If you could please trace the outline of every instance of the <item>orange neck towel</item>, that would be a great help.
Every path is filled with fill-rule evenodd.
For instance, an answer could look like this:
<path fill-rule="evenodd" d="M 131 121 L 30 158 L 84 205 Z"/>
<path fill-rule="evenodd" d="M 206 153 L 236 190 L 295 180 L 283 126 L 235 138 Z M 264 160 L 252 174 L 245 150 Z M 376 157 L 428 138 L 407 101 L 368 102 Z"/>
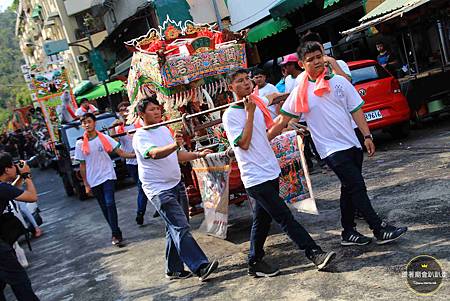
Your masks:
<path fill-rule="evenodd" d="M 256 94 L 254 95 L 259 96 L 259 89 L 258 85 L 255 85 L 254 89 L 252 94 Z"/>
<path fill-rule="evenodd" d="M 67 104 L 66 107 L 67 111 L 68 111 L 72 118 L 76 118 L 77 117 L 73 110 L 72 110 L 71 106 Z"/>
<path fill-rule="evenodd" d="M 87 109 L 83 106 L 81 106 L 83 112 L 86 113 L 90 112 L 92 113 L 96 111 L 95 107 L 93 105 L 89 104 L 89 108 Z"/>
<path fill-rule="evenodd" d="M 116 129 L 117 134 L 120 134 L 125 133 L 125 126 L 123 122 L 122 124 L 116 127 L 117 131 Z M 140 119 L 139 119 L 135 121 L 134 124 L 135 129 L 141 128 L 142 126 L 140 122 Z"/>
<path fill-rule="evenodd" d="M 298 76 L 301 76 L 298 90 L 294 108 L 296 113 L 305 113 L 309 111 L 308 98 L 308 88 L 309 82 L 308 75 L 305 71 Z M 320 97 L 327 93 L 331 92 L 329 81 L 325 78 L 327 74 L 326 69 L 316 80 L 314 84 L 315 85 L 314 90 L 314 94 Z"/>
<path fill-rule="evenodd" d="M 258 91 L 258 89 L 256 89 L 255 92 L 250 95 L 250 99 L 255 102 L 256 106 L 262 111 L 267 129 L 270 129 L 274 124 L 273 120 L 269 111 L 267 107 L 261 98 L 256 94 Z"/>
<path fill-rule="evenodd" d="M 104 134 L 98 131 L 96 131 L 98 137 L 105 151 L 108 153 L 112 152 L 112 146 Z M 82 151 L 84 155 L 88 155 L 90 153 L 89 144 L 89 138 L 87 132 L 85 132 L 83 136 L 83 138 Z"/>

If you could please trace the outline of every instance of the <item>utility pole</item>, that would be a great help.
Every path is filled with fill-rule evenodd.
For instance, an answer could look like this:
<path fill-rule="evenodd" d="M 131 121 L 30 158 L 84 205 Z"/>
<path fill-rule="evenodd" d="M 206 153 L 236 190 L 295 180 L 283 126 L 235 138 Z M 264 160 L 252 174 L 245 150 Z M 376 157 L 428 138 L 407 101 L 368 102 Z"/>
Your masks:
<path fill-rule="evenodd" d="M 215 0 L 211 0 L 213 4 L 215 13 L 218 26 L 221 31 L 223 29 L 222 20 L 219 9 L 217 3 L 217 1 Z"/>
<path fill-rule="evenodd" d="M 96 50 L 92 40 L 89 28 L 92 16 L 89 14 L 87 14 L 84 19 L 83 26 L 84 24 L 84 29 L 87 39 L 88 39 L 91 50 L 90 56 L 91 60 L 91 62 L 94 66 L 94 62 L 98 64 L 99 63 L 104 65 L 104 63 L 103 58 L 102 58 L 100 53 Z M 113 112 L 114 111 L 112 101 L 107 85 L 106 81 L 107 77 L 107 74 L 102 74 L 106 72 L 105 68 L 93 68 L 96 72 L 98 78 L 103 84 L 106 94 L 111 112 Z"/>

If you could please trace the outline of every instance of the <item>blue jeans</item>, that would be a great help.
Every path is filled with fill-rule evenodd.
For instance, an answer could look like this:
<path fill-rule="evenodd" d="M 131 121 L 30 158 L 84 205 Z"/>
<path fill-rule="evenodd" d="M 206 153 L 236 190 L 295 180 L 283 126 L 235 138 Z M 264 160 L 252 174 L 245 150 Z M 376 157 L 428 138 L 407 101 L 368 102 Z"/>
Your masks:
<path fill-rule="evenodd" d="M 0 240 L 0 301 L 6 301 L 6 299 L 3 292 L 6 284 L 10 285 L 18 301 L 39 301 L 38 297 L 34 293 L 32 288 L 31 283 L 25 270 L 20 264 L 17 259 L 14 249 L 4 241 Z"/>
<path fill-rule="evenodd" d="M 250 252 L 248 258 L 250 264 L 261 260 L 264 255 L 264 244 L 269 232 L 272 220 L 273 219 L 279 224 L 282 229 L 300 249 L 304 250 L 308 258 L 312 250 L 316 249 L 320 249 L 316 244 L 307 231 L 298 223 L 285 203 L 279 196 L 279 178 L 246 188 L 247 193 L 255 202 L 253 210 L 253 222 L 251 231 Z"/>
<path fill-rule="evenodd" d="M 97 186 L 91 188 L 93 193 L 96 198 L 104 216 L 108 223 L 110 227 L 112 232 L 112 236 L 118 238 L 122 238 L 122 233 L 118 225 L 118 216 L 115 201 L 115 197 L 114 193 L 115 187 L 115 180 L 107 180 L 107 181 Z"/>
<path fill-rule="evenodd" d="M 340 198 L 341 218 L 341 223 L 345 231 L 350 231 L 357 225 L 354 221 L 355 213 L 355 209 L 361 213 L 371 229 L 377 231 L 380 227 L 382 221 L 374 210 L 368 197 L 366 187 L 362 173 L 363 151 L 358 148 L 354 147 L 349 149 L 333 153 L 324 159 L 327 164 L 335 173 L 338 177 L 341 183 L 341 194 Z"/>
<path fill-rule="evenodd" d="M 126 164 L 129 174 L 131 175 L 135 182 L 138 188 L 137 205 L 137 214 L 141 214 L 143 215 L 145 214 L 148 200 L 142 188 L 142 184 L 139 179 L 138 172 L 138 165 Z"/>
<path fill-rule="evenodd" d="M 179 272 L 184 270 L 183 262 L 192 272 L 197 273 L 200 268 L 209 263 L 208 259 L 193 237 L 190 232 L 188 209 L 188 200 L 184 184 L 181 182 L 174 187 L 168 190 L 163 191 L 159 194 L 155 196 L 150 200 L 166 223 L 166 272 Z"/>

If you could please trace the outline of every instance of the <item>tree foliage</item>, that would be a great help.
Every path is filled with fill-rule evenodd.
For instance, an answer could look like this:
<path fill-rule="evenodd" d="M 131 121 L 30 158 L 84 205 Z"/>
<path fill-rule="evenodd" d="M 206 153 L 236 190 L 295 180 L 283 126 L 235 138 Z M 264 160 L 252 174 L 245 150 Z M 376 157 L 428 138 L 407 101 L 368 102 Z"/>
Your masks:
<path fill-rule="evenodd" d="M 4 118 L 8 118 L 12 113 L 6 114 L 4 109 L 9 108 L 18 107 L 31 103 L 30 95 L 22 74 L 20 67 L 24 63 L 22 53 L 20 52 L 18 40 L 15 36 L 15 32 L 16 14 L 13 9 L 14 3 L 11 9 L 9 9 L 0 14 L 0 107 L 4 110 L 0 110 L 0 125 L 5 122 Z"/>

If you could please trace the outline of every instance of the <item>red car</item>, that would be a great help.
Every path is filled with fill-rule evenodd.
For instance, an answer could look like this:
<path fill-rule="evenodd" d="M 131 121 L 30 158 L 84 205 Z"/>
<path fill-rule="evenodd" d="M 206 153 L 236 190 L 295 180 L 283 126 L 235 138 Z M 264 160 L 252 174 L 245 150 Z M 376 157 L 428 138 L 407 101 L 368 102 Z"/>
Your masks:
<path fill-rule="evenodd" d="M 365 102 L 362 108 L 369 126 L 370 130 L 382 129 L 388 132 L 395 138 L 403 138 L 409 135 L 410 127 L 410 111 L 406 97 L 402 94 L 398 80 L 391 75 L 386 69 L 373 60 L 362 60 L 347 63 L 351 71 L 353 84 Z"/>

